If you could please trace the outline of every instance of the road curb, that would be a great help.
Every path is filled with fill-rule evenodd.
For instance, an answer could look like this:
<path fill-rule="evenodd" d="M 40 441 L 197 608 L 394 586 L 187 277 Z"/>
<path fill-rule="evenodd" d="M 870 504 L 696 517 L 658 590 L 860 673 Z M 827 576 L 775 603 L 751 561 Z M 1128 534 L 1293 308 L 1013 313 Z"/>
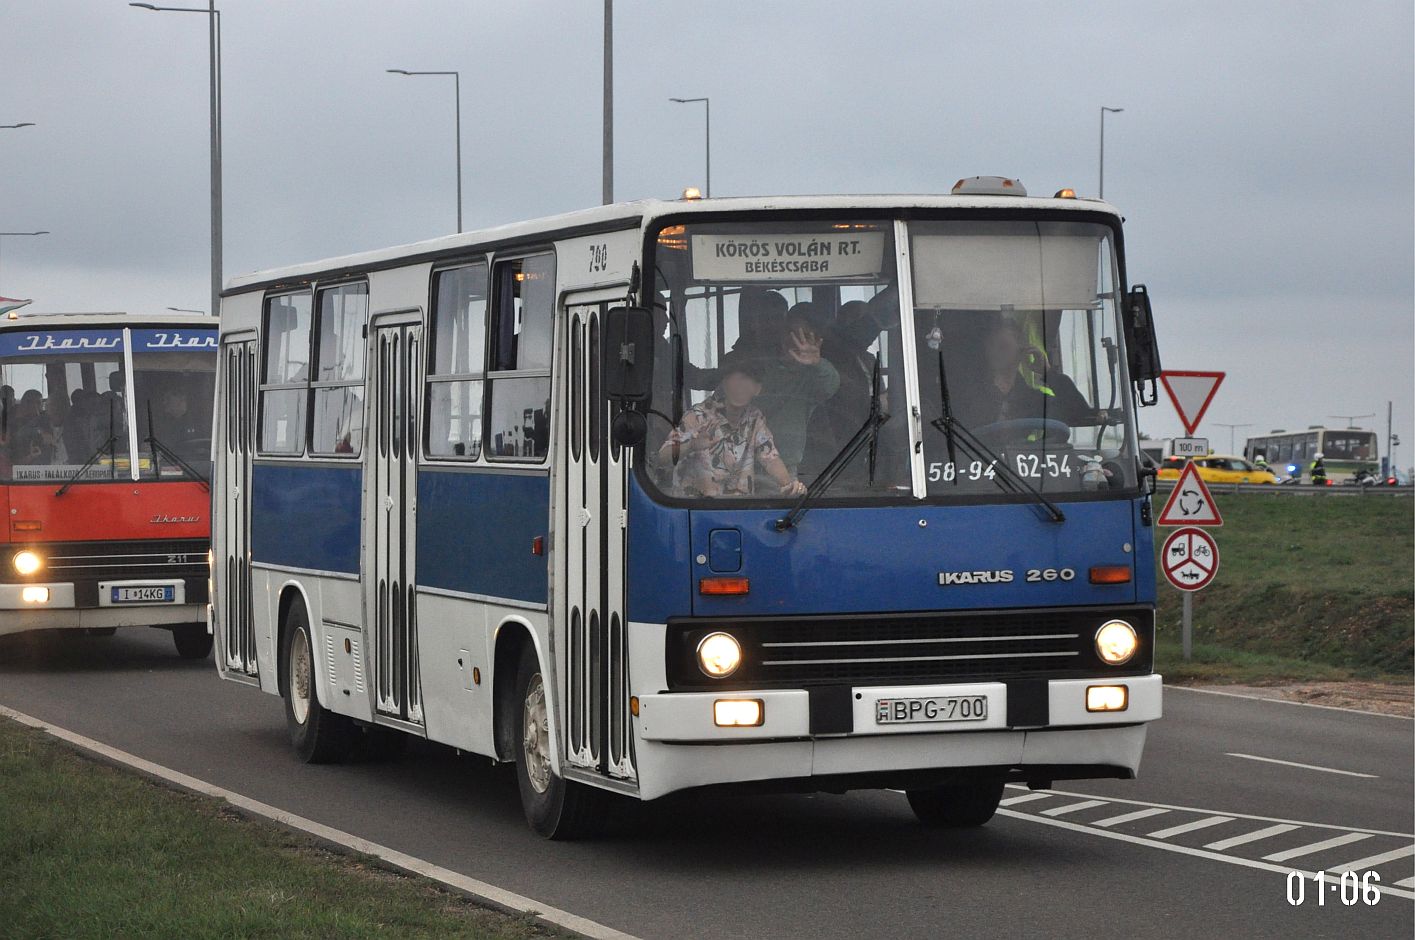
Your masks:
<path fill-rule="evenodd" d="M 542 925 L 594 940 L 639 940 L 634 936 L 418 858 L 250 798 L 59 727 L 0 704 L 0 716 L 43 732 L 66 744 L 122 768 L 135 771 L 162 784 L 191 793 L 223 800 L 241 812 L 308 835 L 335 851 L 365 855 L 394 871 L 427 878 L 477 903 L 511 915 L 528 916 Z"/>

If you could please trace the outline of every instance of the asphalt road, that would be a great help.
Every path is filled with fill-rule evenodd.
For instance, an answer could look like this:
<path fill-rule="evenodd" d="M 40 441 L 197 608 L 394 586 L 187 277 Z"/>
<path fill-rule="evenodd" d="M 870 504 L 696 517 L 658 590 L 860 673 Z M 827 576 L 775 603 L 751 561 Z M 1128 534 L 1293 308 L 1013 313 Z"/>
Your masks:
<path fill-rule="evenodd" d="M 1412 839 L 1415 828 L 1415 724 L 1407 720 L 1175 690 L 1166 695 L 1166 718 L 1152 727 L 1141 780 L 1061 784 L 1049 795 L 1010 789 L 998 817 L 982 830 L 944 834 L 917 827 L 902 795 L 889 792 L 804 796 L 685 795 L 620 809 L 608 835 L 593 843 L 550 844 L 524 827 L 510 769 L 421 743 L 396 762 L 314 767 L 298 764 L 287 745 L 281 701 L 218 679 L 211 664 L 180 661 L 165 632 L 137 629 L 109 638 L 37 635 L 0 638 L 0 704 L 193 776 L 641 937 L 922 937 L 994 935 L 1100 936 L 1399 937 L 1415 934 Z M 1303 905 L 1288 904 L 1286 868 L 1332 868 L 1368 858 L 1384 884 L 1405 883 L 1374 906 L 1342 904 L 1333 888 L 1319 906 L 1310 880 Z"/>

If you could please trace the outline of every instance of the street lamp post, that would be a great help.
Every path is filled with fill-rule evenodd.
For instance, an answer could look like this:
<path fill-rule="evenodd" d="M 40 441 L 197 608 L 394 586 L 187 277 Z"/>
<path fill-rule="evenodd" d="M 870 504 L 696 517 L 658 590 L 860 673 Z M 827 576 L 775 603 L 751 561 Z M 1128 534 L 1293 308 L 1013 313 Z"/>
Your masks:
<path fill-rule="evenodd" d="M 20 231 L 10 232 L 0 232 L 0 245 L 3 245 L 3 237 L 13 237 L 18 236 L 22 237 L 39 236 L 50 234 L 48 230 L 36 230 L 38 231 L 18 232 Z"/>
<path fill-rule="evenodd" d="M 456 231 L 460 233 L 463 229 L 462 165 L 460 121 L 460 73 L 456 71 L 421 71 L 398 69 L 387 69 L 387 73 L 408 76 L 452 76 L 454 81 L 456 177 Z"/>
<path fill-rule="evenodd" d="M 1125 109 L 1100 106 L 1100 136 L 1099 159 L 1099 177 L 1098 194 L 1099 198 L 1104 199 L 1104 143 L 1105 117 L 1106 113 L 1121 113 Z"/>
<path fill-rule="evenodd" d="M 604 0 L 603 79 L 602 154 L 602 203 L 608 205 L 614 201 L 613 192 L 613 43 L 612 37 L 613 17 L 613 0 Z"/>
<path fill-rule="evenodd" d="M 694 98 L 669 98 L 673 103 L 704 103 L 705 107 L 705 176 L 704 197 L 711 197 L 711 133 L 710 110 L 710 97 L 696 97 Z"/>
<path fill-rule="evenodd" d="M 146 3 L 129 3 L 130 6 L 157 12 L 189 12 L 205 14 L 209 19 L 209 45 L 210 203 L 210 222 L 211 312 L 213 316 L 219 315 L 222 284 L 222 172 L 220 32 L 220 12 L 215 6 L 215 0 L 211 0 L 206 8 L 163 6 Z"/>
<path fill-rule="evenodd" d="M 1214 422 L 1217 426 L 1229 428 L 1230 432 L 1230 443 L 1229 454 L 1236 454 L 1235 447 L 1235 430 L 1239 428 L 1253 427 L 1252 423 L 1231 424 L 1220 422 Z"/>

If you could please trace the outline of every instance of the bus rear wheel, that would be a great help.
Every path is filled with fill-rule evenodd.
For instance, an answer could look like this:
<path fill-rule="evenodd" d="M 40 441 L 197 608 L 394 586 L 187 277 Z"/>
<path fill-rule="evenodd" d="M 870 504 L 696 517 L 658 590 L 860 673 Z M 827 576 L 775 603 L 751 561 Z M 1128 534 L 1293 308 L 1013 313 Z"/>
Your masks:
<path fill-rule="evenodd" d="M 208 632 L 205 623 L 186 623 L 174 626 L 172 630 L 173 641 L 179 656 L 184 659 L 200 660 L 209 656 L 213 646 L 213 636 Z"/>
<path fill-rule="evenodd" d="M 313 647 L 308 618 L 302 606 L 295 604 L 289 613 L 285 638 L 284 662 L 286 667 L 284 703 L 292 746 L 302 761 L 313 764 L 338 762 L 346 757 L 353 742 L 354 725 L 349 719 L 325 709 L 319 702 L 315 683 Z"/>
<path fill-rule="evenodd" d="M 549 704 L 543 678 L 534 649 L 528 644 L 523 650 L 517 671 L 512 725 L 517 748 L 517 781 L 522 805 L 528 824 L 540 835 L 551 840 L 571 840 L 593 836 L 601 830 L 608 797 L 604 792 L 556 775 L 551 764 L 551 740 L 548 721 Z"/>
<path fill-rule="evenodd" d="M 936 788 L 907 790 L 906 795 L 911 808 L 921 823 L 932 828 L 966 828 L 982 826 L 990 820 L 996 812 L 1003 793 L 1004 783 L 1001 779 L 993 781 L 980 781 L 944 785 Z"/>

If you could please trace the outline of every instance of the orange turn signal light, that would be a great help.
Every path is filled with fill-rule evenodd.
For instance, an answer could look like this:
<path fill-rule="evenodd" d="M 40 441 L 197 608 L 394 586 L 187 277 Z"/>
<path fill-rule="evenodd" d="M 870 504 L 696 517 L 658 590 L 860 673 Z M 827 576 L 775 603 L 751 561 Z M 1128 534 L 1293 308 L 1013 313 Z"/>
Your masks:
<path fill-rule="evenodd" d="M 21 531 L 30 532 L 42 530 L 42 522 L 35 520 L 17 520 L 12 522 L 12 529 L 15 531 Z"/>
<path fill-rule="evenodd" d="M 1063 199 L 1076 199 L 1077 197 L 1073 188 L 1064 188 L 1059 190 L 1055 193 L 1054 198 Z"/>
<path fill-rule="evenodd" d="M 703 595 L 745 595 L 749 593 L 749 579 L 742 577 L 715 577 L 713 578 L 702 578 L 699 582 L 699 592 Z"/>
<path fill-rule="evenodd" d="M 1089 571 L 1089 581 L 1094 584 L 1122 584 L 1131 582 L 1132 576 L 1130 567 L 1125 565 L 1092 566 Z"/>

